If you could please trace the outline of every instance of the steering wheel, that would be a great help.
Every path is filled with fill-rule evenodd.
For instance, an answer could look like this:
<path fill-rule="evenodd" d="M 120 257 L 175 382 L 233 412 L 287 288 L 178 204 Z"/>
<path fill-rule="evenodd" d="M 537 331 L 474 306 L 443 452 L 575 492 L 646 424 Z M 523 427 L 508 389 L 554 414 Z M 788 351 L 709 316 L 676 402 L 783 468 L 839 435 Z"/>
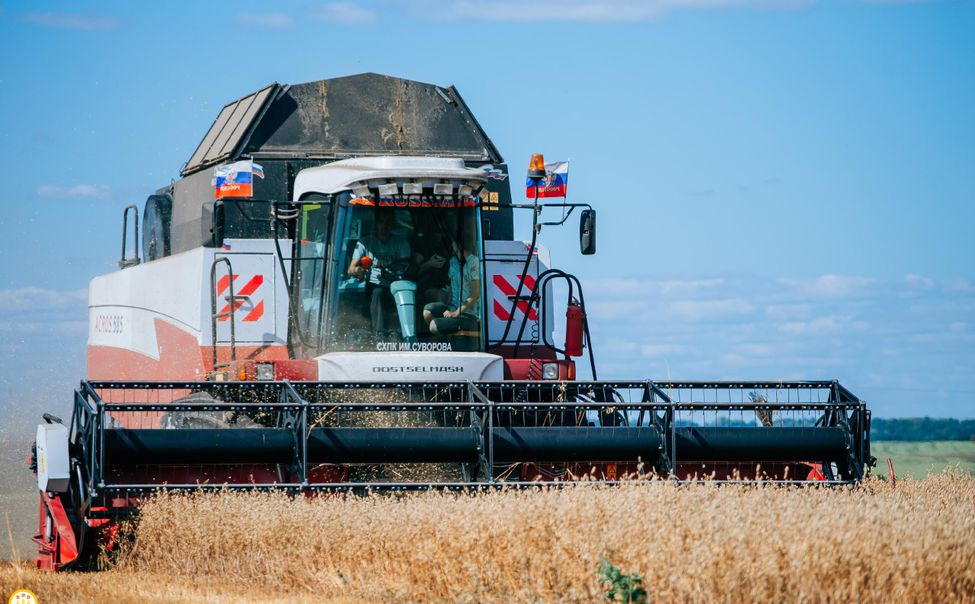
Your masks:
<path fill-rule="evenodd" d="M 381 276 L 384 281 L 392 282 L 406 279 L 412 268 L 412 261 L 408 258 L 404 258 L 392 262 L 386 265 L 381 268 Z"/>

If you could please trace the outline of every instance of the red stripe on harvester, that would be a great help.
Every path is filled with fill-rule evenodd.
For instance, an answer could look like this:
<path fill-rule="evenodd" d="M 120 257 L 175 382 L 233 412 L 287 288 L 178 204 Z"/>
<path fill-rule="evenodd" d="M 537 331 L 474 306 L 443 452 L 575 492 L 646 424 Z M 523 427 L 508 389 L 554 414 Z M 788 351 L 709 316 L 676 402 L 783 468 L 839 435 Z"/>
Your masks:
<path fill-rule="evenodd" d="M 503 321 L 507 321 L 509 319 L 510 315 L 506 309 L 495 299 L 493 302 L 494 307 L 493 311 L 496 317 Z"/>
<path fill-rule="evenodd" d="M 262 285 L 263 281 L 263 275 L 259 274 L 253 277 L 236 295 L 245 296 L 252 294 L 255 291 Z"/>
<path fill-rule="evenodd" d="M 234 293 L 235 297 L 241 296 L 248 296 L 255 292 L 263 283 L 263 275 L 259 274 L 253 277 L 237 292 Z M 234 305 L 234 312 L 240 309 L 244 302 L 243 300 L 237 300 Z M 229 302 L 218 312 L 221 314 L 227 312 L 230 308 Z M 263 313 L 263 300 L 259 304 L 262 312 L 250 321 L 256 321 Z M 246 316 L 250 317 L 257 310 L 257 306 Z M 221 322 L 229 319 L 229 316 L 224 316 L 219 319 Z M 224 282 L 222 278 L 217 289 Z M 234 275 L 233 278 L 235 279 L 240 275 Z M 248 320 L 246 317 L 244 320 Z M 219 291 L 222 292 L 221 288 Z"/>
<path fill-rule="evenodd" d="M 515 296 L 516 290 L 502 275 L 496 274 L 493 277 L 493 281 L 496 287 L 503 293 L 508 296 Z M 517 308 L 528 315 L 529 319 L 535 321 L 538 317 L 534 307 L 529 307 L 528 302 L 524 300 L 517 301 Z M 534 278 L 527 274 L 523 282 L 530 292 L 535 284 Z M 508 320 L 506 318 L 501 320 Z"/>
<path fill-rule="evenodd" d="M 262 300 L 244 317 L 243 322 L 250 322 L 259 320 L 264 314 L 264 301 Z"/>
<path fill-rule="evenodd" d="M 226 274 L 219 279 L 217 286 L 217 294 L 222 294 L 229 286 L 230 281 L 229 276 Z M 233 275 L 233 279 L 236 280 L 240 275 Z"/>

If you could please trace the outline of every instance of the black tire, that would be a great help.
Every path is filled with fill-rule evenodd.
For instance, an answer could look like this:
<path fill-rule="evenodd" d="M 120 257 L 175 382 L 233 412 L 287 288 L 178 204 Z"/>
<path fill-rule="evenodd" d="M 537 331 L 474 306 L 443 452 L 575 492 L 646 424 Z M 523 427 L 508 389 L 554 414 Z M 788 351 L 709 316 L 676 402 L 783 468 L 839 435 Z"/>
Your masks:
<path fill-rule="evenodd" d="M 172 210 L 172 198 L 168 195 L 152 195 L 146 201 L 143 219 L 142 244 L 144 261 L 151 261 L 168 256 L 171 252 L 170 237 Z"/>

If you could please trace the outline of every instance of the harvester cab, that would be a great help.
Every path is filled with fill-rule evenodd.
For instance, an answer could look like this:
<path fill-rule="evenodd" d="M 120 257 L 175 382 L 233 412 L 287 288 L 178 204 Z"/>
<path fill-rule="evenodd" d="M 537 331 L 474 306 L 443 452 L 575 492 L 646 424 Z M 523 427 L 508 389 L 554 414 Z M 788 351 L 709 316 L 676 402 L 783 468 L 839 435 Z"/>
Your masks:
<path fill-rule="evenodd" d="M 367 74 L 290 86 L 274 84 L 225 106 L 174 183 L 147 197 L 141 219 L 141 252 L 125 253 L 126 241 L 139 239 L 139 213 L 126 209 L 120 270 L 92 279 L 89 297 L 88 375 L 76 392 L 70 422 L 47 420 L 36 433 L 39 489 L 38 566 L 53 570 L 91 563 L 98 548 L 114 548 L 120 516 L 137 509 L 140 500 L 158 489 L 281 489 L 296 493 L 444 488 L 469 490 L 561 484 L 580 478 L 612 483 L 627 477 L 844 483 L 862 479 L 870 464 L 869 414 L 864 403 L 835 381 L 769 382 L 598 381 L 582 285 L 576 277 L 555 267 L 538 237 L 540 229 L 578 216 L 582 254 L 595 253 L 595 212 L 589 204 L 540 199 L 539 191 L 564 192 L 564 169 L 533 156 L 528 173 L 528 202 L 512 203 L 508 166 L 455 89 Z M 514 237 L 514 212 L 532 217 L 531 240 Z M 555 343 L 555 289 L 565 313 L 564 340 Z M 578 379 L 576 362 L 584 363 L 591 379 Z"/>

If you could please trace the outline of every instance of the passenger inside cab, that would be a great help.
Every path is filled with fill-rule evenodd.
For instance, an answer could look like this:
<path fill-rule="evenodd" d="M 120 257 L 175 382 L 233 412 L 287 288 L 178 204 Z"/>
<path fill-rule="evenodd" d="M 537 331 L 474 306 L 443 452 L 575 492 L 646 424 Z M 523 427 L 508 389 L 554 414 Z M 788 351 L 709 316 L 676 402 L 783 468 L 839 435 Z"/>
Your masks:
<path fill-rule="evenodd" d="M 462 231 L 464 235 L 460 241 L 454 239 L 449 241 L 451 253 L 448 263 L 447 276 L 448 280 L 447 287 L 443 289 L 444 299 L 425 304 L 423 311 L 424 322 L 432 334 L 451 334 L 463 331 L 479 331 L 481 283 L 480 285 L 480 263 L 473 244 L 476 240 L 476 230 L 469 219 L 463 221 Z"/>

